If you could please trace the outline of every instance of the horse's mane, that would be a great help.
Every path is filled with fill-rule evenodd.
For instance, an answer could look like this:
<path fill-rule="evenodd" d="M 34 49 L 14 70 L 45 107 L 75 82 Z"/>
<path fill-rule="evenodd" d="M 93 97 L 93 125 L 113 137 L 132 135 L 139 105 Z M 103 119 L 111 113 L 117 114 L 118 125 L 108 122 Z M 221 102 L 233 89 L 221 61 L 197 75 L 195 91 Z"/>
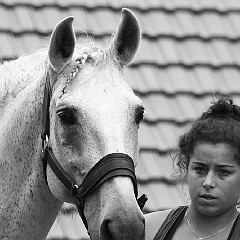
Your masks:
<path fill-rule="evenodd" d="M 37 78 L 46 76 L 46 73 L 49 67 L 49 61 L 48 57 L 47 48 L 42 48 L 29 55 L 24 55 L 15 60 L 3 62 L 0 66 L 0 108 L 5 105 L 13 98 L 32 81 Z M 73 57 L 73 61 L 84 52 L 86 52 L 90 55 L 96 53 L 94 58 L 95 66 L 101 67 L 109 62 L 112 58 L 112 54 L 109 48 L 104 48 L 100 46 L 93 42 L 87 43 L 81 43 L 76 45 L 75 52 Z"/>

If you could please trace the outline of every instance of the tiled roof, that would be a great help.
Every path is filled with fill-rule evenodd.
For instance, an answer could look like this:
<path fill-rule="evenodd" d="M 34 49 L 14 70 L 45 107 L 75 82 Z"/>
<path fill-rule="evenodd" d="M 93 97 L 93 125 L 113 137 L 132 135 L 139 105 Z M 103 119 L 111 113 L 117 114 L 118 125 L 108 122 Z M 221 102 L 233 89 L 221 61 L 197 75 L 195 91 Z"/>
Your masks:
<path fill-rule="evenodd" d="M 85 41 L 87 35 L 95 38 L 96 42 L 108 43 L 110 34 L 115 30 L 120 18 L 120 11 L 122 7 L 128 7 L 136 14 L 142 27 L 143 36 L 140 49 L 131 67 L 126 70 L 125 75 L 128 82 L 135 92 L 142 98 L 146 111 L 145 118 L 140 128 L 139 138 L 140 150 L 140 161 L 136 171 L 139 184 L 139 193 L 148 193 L 149 199 L 146 205 L 145 211 L 152 211 L 176 206 L 187 202 L 187 194 L 183 190 L 181 185 L 170 182 L 172 170 L 171 166 L 172 162 L 170 153 L 176 146 L 179 135 L 188 127 L 188 123 L 195 119 L 210 103 L 213 93 L 217 91 L 227 95 L 232 95 L 236 103 L 240 104 L 240 0 L 234 0 L 229 1 L 223 0 L 123 0 L 119 1 L 109 0 L 4 0 L 0 0 L 0 59 L 7 59 L 15 58 L 23 54 L 30 53 L 39 48 L 48 46 L 49 40 L 49 35 L 57 23 L 65 17 L 71 15 L 75 17 L 74 23 L 75 33 Z M 77 239 L 87 239 L 87 235 L 76 212 L 70 205 L 66 204 L 64 209 L 49 235 L 48 239 Z M 69 210 L 74 210 L 70 215 Z"/>

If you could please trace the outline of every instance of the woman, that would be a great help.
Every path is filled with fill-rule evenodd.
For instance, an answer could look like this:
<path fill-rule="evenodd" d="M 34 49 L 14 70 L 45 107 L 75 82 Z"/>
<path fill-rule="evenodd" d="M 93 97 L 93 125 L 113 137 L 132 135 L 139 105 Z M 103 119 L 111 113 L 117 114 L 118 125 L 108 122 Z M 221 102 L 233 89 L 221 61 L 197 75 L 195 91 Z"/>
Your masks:
<path fill-rule="evenodd" d="M 237 209 L 237 205 L 240 194 L 240 108 L 234 104 L 230 99 L 221 98 L 212 105 L 200 118 L 195 121 L 190 130 L 180 137 L 179 144 L 179 153 L 176 159 L 179 170 L 183 173 L 187 180 L 191 202 L 189 206 L 179 207 L 173 210 L 161 211 L 145 215 L 146 221 L 146 240 L 196 240 L 208 239 L 211 240 L 231 240 L 240 239 L 240 221 Z"/>

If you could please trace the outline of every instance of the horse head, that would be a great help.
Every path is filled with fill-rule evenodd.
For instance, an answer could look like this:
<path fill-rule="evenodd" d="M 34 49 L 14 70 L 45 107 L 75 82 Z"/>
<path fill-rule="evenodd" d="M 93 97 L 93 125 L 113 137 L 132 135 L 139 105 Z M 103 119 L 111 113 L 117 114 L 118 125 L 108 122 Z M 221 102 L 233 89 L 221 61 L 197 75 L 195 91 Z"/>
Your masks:
<path fill-rule="evenodd" d="M 81 186 L 89 171 L 104 157 L 113 154 L 119 154 L 126 155 L 132 165 L 136 166 L 138 158 L 138 132 L 139 124 L 143 117 L 144 110 L 141 101 L 133 92 L 124 80 L 123 73 L 124 67 L 132 61 L 138 49 L 141 36 L 140 26 L 134 14 L 129 9 L 122 9 L 122 16 L 116 32 L 111 39 L 109 46 L 105 48 L 100 47 L 95 44 L 77 44 L 72 25 L 73 17 L 66 18 L 57 25 L 51 36 L 48 54 L 50 65 L 48 70 L 49 86 L 51 90 L 48 109 L 49 119 L 49 138 L 46 144 L 50 147 L 52 152 L 60 165 L 77 186 Z M 118 174 L 104 180 L 101 184 L 88 194 L 84 200 L 83 214 L 86 221 L 91 239 L 144 239 L 144 218 L 136 200 L 136 192 L 132 178 L 127 175 Z M 49 187 L 53 195 L 61 201 L 75 203 L 72 195 L 50 167 L 46 167 L 46 176 Z"/>

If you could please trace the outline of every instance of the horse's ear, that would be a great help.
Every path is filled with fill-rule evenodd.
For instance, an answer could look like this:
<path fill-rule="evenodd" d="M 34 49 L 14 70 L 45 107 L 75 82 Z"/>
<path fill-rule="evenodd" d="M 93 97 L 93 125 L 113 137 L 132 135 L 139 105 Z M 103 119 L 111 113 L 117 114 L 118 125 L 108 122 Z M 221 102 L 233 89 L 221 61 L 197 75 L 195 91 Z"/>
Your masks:
<path fill-rule="evenodd" d="M 122 16 L 116 32 L 112 42 L 111 43 L 111 47 L 114 52 L 115 50 L 116 57 L 120 64 L 125 65 L 131 62 L 135 55 L 138 49 L 140 43 L 141 35 L 141 30 L 140 25 L 137 19 L 130 9 L 124 8 L 122 10 Z"/>
<path fill-rule="evenodd" d="M 48 53 L 51 65 L 52 65 L 53 69 L 57 71 L 58 70 L 68 62 L 71 58 L 74 51 L 75 43 L 75 35 L 73 30 L 72 23 L 74 18 L 72 17 L 67 17 L 58 24 L 53 31 L 51 35 L 50 42 L 49 50 Z"/>

